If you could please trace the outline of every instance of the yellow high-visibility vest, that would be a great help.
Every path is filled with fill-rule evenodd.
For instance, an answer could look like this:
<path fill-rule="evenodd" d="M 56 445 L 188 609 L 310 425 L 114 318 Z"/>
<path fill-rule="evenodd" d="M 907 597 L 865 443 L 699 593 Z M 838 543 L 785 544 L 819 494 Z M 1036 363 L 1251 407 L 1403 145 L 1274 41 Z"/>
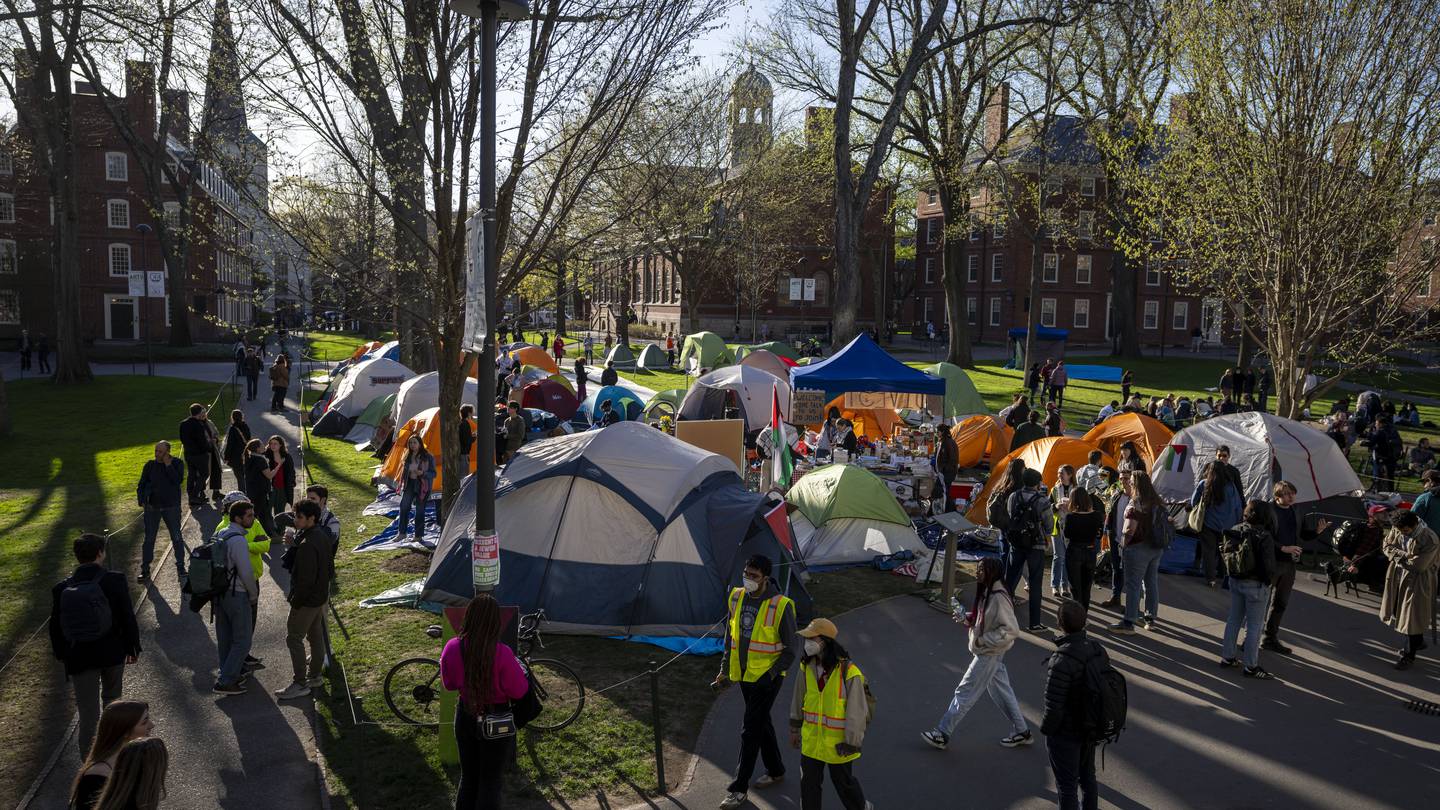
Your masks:
<path fill-rule="evenodd" d="M 744 595 L 744 588 L 734 588 L 729 597 L 731 649 L 727 677 L 734 682 L 754 682 L 771 669 L 785 646 L 780 637 L 780 622 L 785 610 L 794 610 L 792 600 L 782 595 L 775 595 L 761 603 L 751 634 L 747 650 L 745 671 L 741 673 L 739 650 L 741 639 L 741 606 Z"/>
<path fill-rule="evenodd" d="M 845 741 L 847 703 L 845 681 L 847 676 L 860 676 L 863 685 L 864 677 L 859 668 L 853 664 L 840 663 L 830 674 L 823 690 L 818 685 L 813 666 L 803 665 L 806 681 L 806 689 L 803 705 L 803 722 L 801 730 L 801 749 L 804 756 L 830 764 L 840 764 L 860 758 L 859 752 L 844 757 L 836 752 L 836 745 Z M 868 711 L 867 707 L 863 702 L 857 711 Z"/>

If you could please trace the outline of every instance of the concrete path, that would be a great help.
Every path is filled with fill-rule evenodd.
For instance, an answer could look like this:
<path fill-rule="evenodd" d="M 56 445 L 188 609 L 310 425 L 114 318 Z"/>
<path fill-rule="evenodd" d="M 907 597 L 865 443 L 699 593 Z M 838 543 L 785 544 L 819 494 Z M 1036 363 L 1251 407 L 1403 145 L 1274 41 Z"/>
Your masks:
<path fill-rule="evenodd" d="M 194 613 L 181 593 L 162 527 L 153 571 L 154 581 L 137 613 L 143 651 L 137 664 L 127 669 L 124 696 L 149 701 L 156 735 L 165 739 L 170 755 L 166 808 L 195 808 L 319 810 L 323 788 L 317 767 L 311 698 L 279 703 L 272 693 L 292 680 L 284 638 L 288 607 L 283 597 L 288 573 L 271 565 L 279 560 L 279 548 L 267 559 L 253 653 L 268 666 L 251 677 L 248 694 L 222 698 L 210 692 L 218 665 L 209 609 Z M 69 787 L 81 761 L 72 734 L 63 743 L 62 755 L 46 776 L 29 807 L 46 810 L 66 807 Z M 241 402 L 254 436 L 279 435 L 287 436 L 300 469 L 295 401 L 284 415 L 268 414 L 268 388 L 253 402 Z M 185 542 L 192 547 L 213 531 L 219 513 L 208 507 L 187 512 L 184 524 Z M 237 489 L 227 469 L 223 490 Z M 211 367 L 227 364 L 197 363 L 173 365 Z M 226 415 L 217 415 L 217 424 L 224 425 Z"/>
<path fill-rule="evenodd" d="M 1432 650 L 1408 673 L 1390 668 L 1400 638 L 1375 619 L 1376 596 L 1328 598 L 1306 578 L 1289 609 L 1287 641 L 1297 652 L 1292 658 L 1262 652 L 1262 661 L 1280 680 L 1256 683 L 1216 666 L 1229 596 L 1189 577 L 1161 577 L 1162 620 L 1157 631 L 1119 637 L 1099 628 L 1116 619 L 1112 611 L 1095 611 L 1090 627 L 1129 681 L 1128 729 L 1106 753 L 1100 775 L 1102 808 L 1418 808 L 1440 803 L 1440 719 L 1406 710 L 1411 698 L 1440 703 L 1440 666 Z M 1026 634 L 1006 656 L 1008 671 L 1038 742 L 1029 748 L 1003 749 L 997 741 L 1010 732 L 1001 712 L 985 697 L 972 709 L 944 753 L 927 747 L 918 736 L 938 719 L 970 659 L 961 627 L 913 597 L 898 597 L 839 617 L 841 640 L 866 672 L 879 704 L 857 771 L 870 801 L 883 810 L 911 807 L 978 808 L 1054 808 L 1057 797 L 1038 725 L 1043 707 L 1044 659 L 1054 646 L 1046 639 Z M 717 701 L 698 742 L 695 772 L 688 790 L 657 804 L 696 810 L 716 807 L 724 795 L 737 752 L 742 699 L 732 688 Z M 798 808 L 799 757 L 781 736 L 788 772 L 781 786 L 749 794 L 753 807 Z M 789 687 L 773 712 L 777 729 L 785 734 Z M 1046 624 L 1054 625 L 1054 601 L 1046 598 Z M 824 802 L 834 808 L 838 802 L 827 784 Z M 1109 594 L 1097 587 L 1097 602 Z"/>

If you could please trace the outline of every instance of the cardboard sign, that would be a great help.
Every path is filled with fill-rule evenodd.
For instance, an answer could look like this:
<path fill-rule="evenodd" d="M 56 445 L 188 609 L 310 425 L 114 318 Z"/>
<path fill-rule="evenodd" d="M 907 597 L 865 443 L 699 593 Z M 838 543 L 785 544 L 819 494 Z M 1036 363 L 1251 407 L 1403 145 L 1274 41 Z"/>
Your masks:
<path fill-rule="evenodd" d="M 824 408 L 827 401 L 824 391 L 808 389 L 795 389 L 791 395 L 789 422 L 796 425 L 813 425 L 822 423 L 825 419 Z"/>
<path fill-rule="evenodd" d="M 844 405 L 847 410 L 889 410 L 908 409 L 917 410 L 928 407 L 932 412 L 939 412 L 943 407 L 943 397 L 914 393 L 884 392 L 847 392 L 844 396 Z"/>
<path fill-rule="evenodd" d="M 740 418 L 730 420 L 681 420 L 675 423 L 676 438 L 702 449 L 722 455 L 734 463 L 737 471 L 743 476 L 745 467 L 744 433 L 745 423 Z"/>

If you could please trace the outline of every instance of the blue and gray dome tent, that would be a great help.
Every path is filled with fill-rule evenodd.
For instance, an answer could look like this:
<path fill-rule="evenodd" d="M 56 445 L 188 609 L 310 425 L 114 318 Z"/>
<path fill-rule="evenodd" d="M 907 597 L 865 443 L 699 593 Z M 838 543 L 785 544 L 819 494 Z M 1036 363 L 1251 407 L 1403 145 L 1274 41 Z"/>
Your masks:
<path fill-rule="evenodd" d="M 772 558 L 776 583 L 796 602 L 798 621 L 808 621 L 812 609 L 792 553 L 793 542 L 783 505 L 746 490 L 732 462 L 640 423 L 623 422 L 610 427 L 526 444 L 497 481 L 497 527 L 501 548 L 501 579 L 495 598 L 526 612 L 545 608 L 548 630 L 563 633 L 643 638 L 683 649 L 715 627 L 704 647 L 713 649 L 722 636 L 727 593 L 740 584 L 744 562 L 753 553 Z M 470 477 L 450 511 L 425 584 L 421 599 L 452 605 L 465 604 L 473 594 L 470 543 L 474 522 L 474 476 Z"/>

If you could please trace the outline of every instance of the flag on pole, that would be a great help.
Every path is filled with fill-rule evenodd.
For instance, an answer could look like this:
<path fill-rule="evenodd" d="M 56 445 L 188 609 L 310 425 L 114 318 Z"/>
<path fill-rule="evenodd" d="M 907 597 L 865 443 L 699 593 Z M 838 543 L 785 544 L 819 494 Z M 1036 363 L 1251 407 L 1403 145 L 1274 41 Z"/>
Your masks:
<path fill-rule="evenodd" d="M 1189 458 L 1189 446 L 1172 444 L 1168 446 L 1159 459 L 1157 467 L 1170 472 L 1184 472 L 1187 466 Z"/>
<path fill-rule="evenodd" d="M 786 434 L 786 427 L 783 421 L 778 394 L 778 382 L 772 389 L 771 441 L 773 448 L 770 463 L 774 465 L 771 472 L 772 481 L 782 488 L 789 487 L 794 467 Z"/>

